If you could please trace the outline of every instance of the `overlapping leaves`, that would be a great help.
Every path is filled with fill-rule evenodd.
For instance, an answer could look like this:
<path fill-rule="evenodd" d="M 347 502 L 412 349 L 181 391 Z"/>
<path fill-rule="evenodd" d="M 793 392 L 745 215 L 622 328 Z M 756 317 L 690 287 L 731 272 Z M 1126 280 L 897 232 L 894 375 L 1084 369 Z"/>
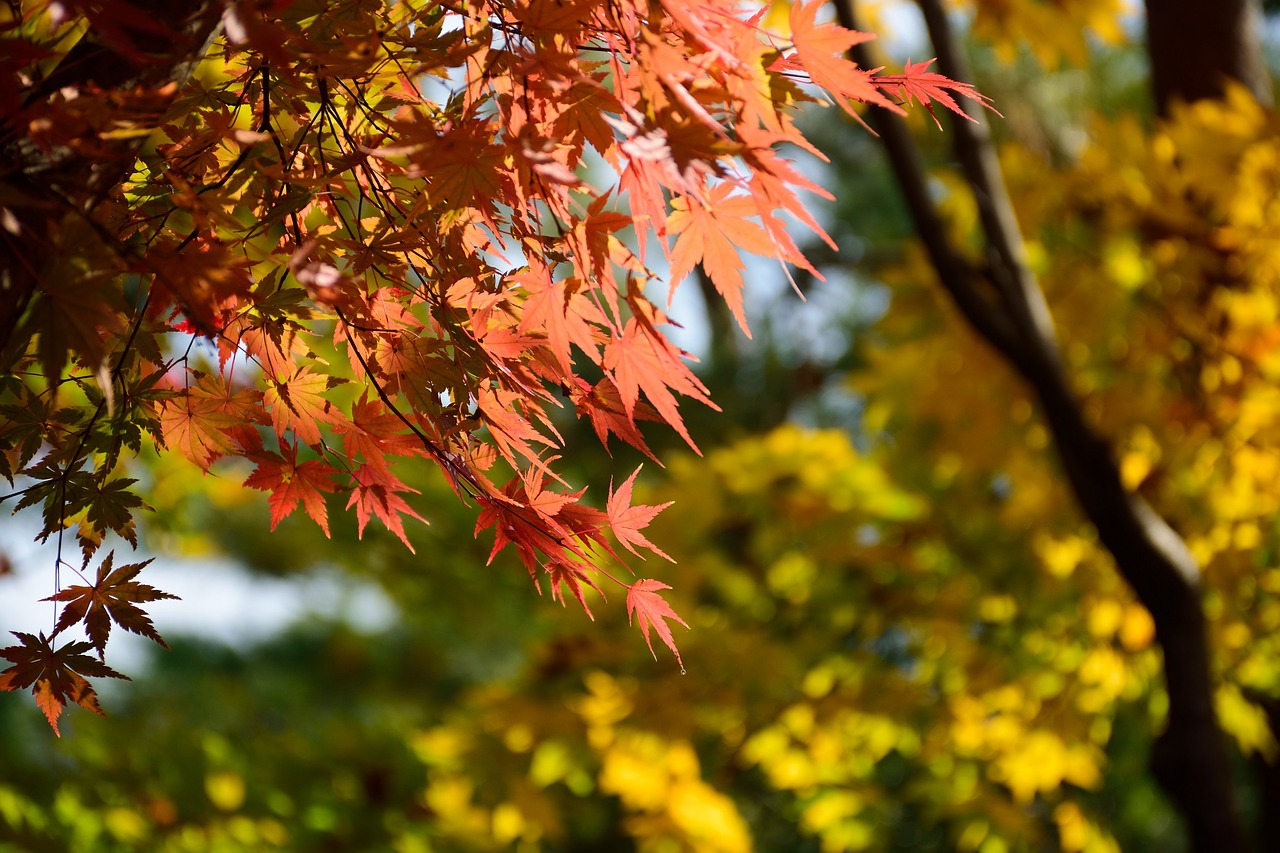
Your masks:
<path fill-rule="evenodd" d="M 567 591 L 584 606 L 598 576 L 616 581 L 674 651 L 655 580 L 641 589 L 600 568 L 611 541 L 659 552 L 640 532 L 659 508 L 629 506 L 634 473 L 600 511 L 556 473 L 557 411 L 568 401 L 604 441 L 611 433 L 651 456 L 638 422 L 663 422 L 693 445 L 680 413 L 681 397 L 711 405 L 708 393 L 662 330 L 668 318 L 645 296 L 652 256 L 670 258 L 673 288 L 695 263 L 703 266 L 742 322 L 740 247 L 808 268 L 780 211 L 821 232 L 798 191 L 822 192 L 777 152 L 783 142 L 809 147 L 788 114 L 816 82 L 846 106 L 850 98 L 888 106 L 903 78 L 882 79 L 841 56 L 861 35 L 821 22 L 818 3 L 797 4 L 786 39 L 761 30 L 761 19 L 724 0 L 685 2 L 483 0 L 465 5 L 298 3 L 228 6 L 211 51 L 200 54 L 215 25 L 200 9 L 174 9 L 144 27 L 113 30 L 107 49 L 126 59 L 139 53 L 133 39 L 171 33 L 174 53 L 118 85 L 77 86 L 70 50 L 81 32 L 53 6 L 27 9 L 6 36 L 39 47 L 3 56 L 54 56 L 70 84 L 47 88 L 34 67 L 5 121 L 29 129 L 32 144 L 4 149 L 33 170 L 61 151 L 59 192 L 75 196 L 50 213 L 51 184 L 4 195 L 4 225 L 24 247 L 31 310 L 4 342 L 5 369 L 28 380 L 3 386 L 6 410 L 34 403 L 48 412 L 40 421 L 44 453 L 32 451 L 30 419 L 18 414 L 0 424 L 5 472 L 23 478 L 22 505 L 45 505 L 45 538 L 84 520 L 86 562 L 109 531 L 132 537 L 131 501 L 116 498 L 122 433 L 181 454 L 206 473 L 226 458 L 251 463 L 245 485 L 268 492 L 272 527 L 300 508 L 329 533 L 329 496 L 345 497 L 362 535 L 374 520 L 412 547 L 407 519 L 422 519 L 395 460 L 425 456 L 495 532 L 495 551 L 511 543 L 535 580 L 546 574 L 555 597 Z M 111 622 L 147 634 L 138 604 L 157 599 L 107 564 L 97 584 L 55 593 L 66 605 L 56 630 L 84 620 L 100 653 Z M 974 92 L 931 79 L 903 92 L 920 99 Z M 123 0 L 95 5 L 95 20 L 136 20 L 137 9 Z M 589 151 L 611 168 L 587 172 Z"/>

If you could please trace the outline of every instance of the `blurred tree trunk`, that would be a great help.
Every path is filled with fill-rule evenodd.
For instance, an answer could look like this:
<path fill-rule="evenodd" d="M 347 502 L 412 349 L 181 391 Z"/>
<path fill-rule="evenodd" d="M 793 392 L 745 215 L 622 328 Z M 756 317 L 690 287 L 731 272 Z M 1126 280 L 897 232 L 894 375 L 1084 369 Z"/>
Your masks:
<path fill-rule="evenodd" d="M 1191 101 L 1222 96 L 1227 79 L 1242 83 L 1262 104 L 1272 104 L 1272 86 L 1263 57 L 1260 39 L 1262 16 L 1258 0 L 1147 0 L 1147 34 L 1153 92 L 1158 111 L 1164 115 L 1173 100 Z"/>
<path fill-rule="evenodd" d="M 1211 659 L 1201 598 L 1199 569 L 1182 539 L 1139 495 L 1124 487 L 1110 442 L 1092 427 L 1064 368 L 1051 319 L 1038 283 L 1025 260 L 1025 248 L 983 115 L 971 107 L 975 122 L 953 121 L 948 135 L 976 202 L 986 243 L 986 267 L 975 268 L 953 247 L 927 189 L 924 165 L 902 120 L 882 110 L 870 116 L 884 144 L 914 222 L 942 284 L 968 322 L 1033 388 L 1076 500 L 1133 591 L 1151 613 L 1163 655 L 1170 713 L 1151 760 L 1154 774 L 1186 820 L 1194 851 L 1242 851 L 1248 848 L 1235 805 L 1225 741 L 1216 719 Z M 1150 0 L 1153 79 L 1161 111 L 1176 97 L 1186 100 L 1221 95 L 1226 77 L 1240 80 L 1262 98 L 1270 98 L 1252 17 L 1257 10 L 1252 0 Z M 919 0 L 942 73 L 956 80 L 972 80 L 940 0 Z M 857 29 L 852 0 L 837 3 L 843 25 Z M 880 65 L 861 44 L 851 54 L 864 68 Z"/>

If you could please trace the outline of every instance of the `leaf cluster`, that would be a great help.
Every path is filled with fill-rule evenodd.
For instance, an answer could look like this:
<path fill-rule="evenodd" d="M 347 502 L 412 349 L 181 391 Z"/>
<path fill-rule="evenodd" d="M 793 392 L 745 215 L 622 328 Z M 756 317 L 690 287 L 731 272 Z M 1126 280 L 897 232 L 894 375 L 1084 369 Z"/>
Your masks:
<path fill-rule="evenodd" d="M 852 113 L 851 99 L 899 111 L 888 92 L 958 107 L 946 92 L 977 98 L 971 88 L 917 72 L 882 78 L 842 57 L 848 46 L 867 37 L 817 20 L 818 2 L 796 4 L 785 35 L 728 1 L 680 2 L 497 0 L 460 4 L 283 2 L 178 8 L 109 0 L 94 5 L 35 4 L 7 14 L 0 53 L 22 85 L 0 120 L 9 170 L 0 193 L 15 303 L 1 322 L 0 457 L 20 508 L 44 507 L 42 538 L 61 537 L 77 523 L 85 567 L 111 532 L 135 544 L 134 511 L 146 508 L 124 466 L 145 447 L 183 456 L 200 472 L 242 476 L 244 486 L 268 492 L 272 528 L 300 508 L 328 535 L 328 496 L 345 497 L 362 533 L 375 519 L 412 549 L 405 520 L 423 520 L 396 460 L 427 459 L 478 514 L 477 532 L 494 529 L 494 552 L 513 546 L 532 578 L 581 602 L 602 577 L 640 596 L 649 617 L 669 613 L 652 587 L 636 587 L 603 566 L 613 538 L 634 553 L 658 508 L 627 506 L 633 476 L 597 510 L 555 471 L 562 439 L 555 423 L 568 411 L 648 454 L 638 421 L 660 421 L 693 445 L 680 413 L 680 397 L 711 405 L 707 390 L 663 332 L 667 317 L 644 291 L 659 276 L 651 257 L 670 260 L 671 286 L 700 263 L 741 321 L 740 246 L 815 273 L 788 235 L 787 216 L 823 233 L 798 192 L 825 194 L 779 152 L 783 143 L 809 147 L 790 117 L 796 105 L 828 94 Z M 104 617 L 158 640 L 138 605 L 163 596 L 112 572 L 106 559 L 98 583 L 54 592 L 66 606 L 54 633 L 83 620 L 99 653 L 106 641 Z"/>

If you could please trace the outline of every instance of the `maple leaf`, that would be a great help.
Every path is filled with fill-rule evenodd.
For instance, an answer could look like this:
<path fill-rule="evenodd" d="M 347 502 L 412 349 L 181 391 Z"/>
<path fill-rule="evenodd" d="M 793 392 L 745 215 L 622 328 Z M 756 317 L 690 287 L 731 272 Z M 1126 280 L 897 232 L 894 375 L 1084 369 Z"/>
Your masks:
<path fill-rule="evenodd" d="M 82 674 L 131 680 L 127 676 L 117 672 L 99 660 L 85 654 L 93 646 L 88 642 L 72 642 L 54 650 L 42 632 L 38 637 L 14 631 L 21 644 L 0 649 L 0 656 L 14 664 L 0 674 L 0 691 L 11 691 L 34 685 L 32 693 L 56 735 L 60 736 L 57 720 L 67 702 L 73 702 L 101 716 L 105 716 L 97 701 L 96 692 Z"/>
<path fill-rule="evenodd" d="M 954 98 L 953 94 L 973 101 L 999 115 L 987 97 L 978 92 L 971 84 L 955 81 L 939 73 L 926 71 L 936 59 L 926 61 L 914 64 L 909 61 L 905 64 L 903 73 L 899 75 L 880 75 L 874 78 L 875 84 L 883 89 L 893 91 L 908 103 L 915 101 L 926 107 L 939 129 L 943 127 L 933 109 L 933 102 L 939 103 L 952 112 L 971 122 L 977 121 L 966 112 Z"/>
<path fill-rule="evenodd" d="M 283 438 L 290 430 L 308 445 L 317 446 L 321 442 L 320 423 L 335 425 L 345 421 L 330 401 L 323 398 L 322 394 L 343 380 L 314 371 L 309 367 L 302 367 L 285 381 L 273 381 L 264 394 L 263 403 L 270 412 L 273 426 L 277 434 Z"/>
<path fill-rule="evenodd" d="M 633 225 L 632 218 L 624 213 L 604 210 L 609 198 L 607 194 L 596 198 L 589 207 L 585 218 L 576 221 L 566 237 L 574 249 L 578 270 L 590 273 L 589 280 L 606 280 L 610 274 L 609 262 L 614 250 L 622 246 L 613 233 Z"/>
<path fill-rule="evenodd" d="M 514 466 L 517 453 L 539 467 L 543 464 L 538 455 L 530 446 L 530 442 L 537 442 L 547 446 L 553 446 L 555 442 L 540 433 L 516 404 L 521 404 L 542 414 L 541 410 L 528 405 L 526 395 L 500 388 L 496 389 L 482 388 L 476 396 L 476 402 L 479 415 L 486 425 L 502 456 Z"/>
<path fill-rule="evenodd" d="M 570 393 L 578 416 L 587 415 L 600 442 L 611 455 L 608 445 L 608 436 L 612 433 L 642 452 L 656 463 L 662 464 L 649 448 L 635 422 L 637 420 L 661 421 L 660 417 L 652 407 L 642 401 L 636 403 L 631 416 L 626 412 L 619 392 L 613 382 L 607 376 L 593 386 L 581 378 L 575 377 L 575 387 Z"/>
<path fill-rule="evenodd" d="M 42 600 L 63 602 L 64 606 L 52 636 L 83 620 L 88 638 L 101 657 L 108 639 L 112 622 L 126 630 L 148 638 L 167 649 L 168 645 L 155 629 L 149 617 L 137 604 L 164 599 L 177 599 L 178 597 L 145 584 L 140 584 L 133 580 L 152 560 L 112 568 L 114 552 L 110 552 L 99 566 L 95 583 L 91 586 L 79 585 L 71 586 Z"/>
<path fill-rule="evenodd" d="M 182 329 L 212 337 L 223 325 L 223 310 L 228 301 L 248 293 L 251 286 L 246 262 L 232 254 L 222 243 L 212 237 L 180 247 L 158 244 L 148 256 L 146 266 L 140 271 L 154 273 L 153 289 L 156 295 L 149 310 L 158 314 L 170 306 L 176 306 L 187 319 Z"/>
<path fill-rule="evenodd" d="M 550 577 L 552 599 L 565 603 L 564 587 L 567 587 L 593 622 L 594 617 L 586 601 L 583 586 L 585 584 L 593 589 L 603 597 L 603 591 L 579 565 L 568 560 L 560 559 L 551 559 L 544 568 Z"/>
<path fill-rule="evenodd" d="M 69 356 L 77 356 L 97 374 L 106 366 L 106 346 L 103 333 L 114 333 L 123 326 L 118 310 L 120 298 L 108 283 L 108 275 L 84 275 L 60 261 L 51 265 L 51 269 L 42 276 L 38 294 L 24 322 L 23 334 L 39 333 L 38 350 L 43 371 L 48 383 L 53 384 L 59 379 Z"/>
<path fill-rule="evenodd" d="M 508 545 L 514 545 L 525 568 L 536 583 L 542 554 L 553 561 L 568 559 L 569 554 L 584 566 L 591 561 L 579 540 L 593 540 L 607 547 L 599 532 L 606 517 L 598 511 L 576 502 L 583 492 L 568 494 L 542 491 L 542 475 L 536 471 L 528 471 L 511 479 L 501 490 L 492 489 L 482 502 L 483 508 L 477 519 L 475 530 L 476 535 L 490 527 L 494 527 L 494 543 L 488 558 L 489 562 Z M 530 487 L 535 491 L 531 500 L 529 491 Z"/>
<path fill-rule="evenodd" d="M 220 376 L 209 374 L 197 374 L 197 384 L 188 387 L 175 398 L 164 401 L 160 421 L 165 446 L 175 449 L 206 471 L 220 456 L 237 454 L 241 448 L 241 439 L 246 428 L 251 430 L 250 424 L 263 421 L 258 403 L 261 399 L 261 392 L 249 389 L 232 394 Z"/>
<path fill-rule="evenodd" d="M 95 484 L 95 488 L 89 500 L 86 520 L 92 531 L 100 536 L 110 529 L 137 547 L 137 537 L 134 520 L 130 510 L 137 508 L 151 510 L 129 487 L 137 483 L 137 479 L 121 478 L 99 485 Z"/>
<path fill-rule="evenodd" d="M 633 317 L 621 336 L 613 339 L 606 347 L 604 366 L 610 370 L 627 416 L 633 420 L 641 389 L 666 423 L 673 427 L 693 449 L 698 450 L 679 415 L 677 401 L 671 393 L 672 389 L 714 407 L 706 393 L 706 389 L 681 361 L 681 352 L 658 333 L 648 331 Z"/>
<path fill-rule="evenodd" d="M 364 530 L 370 518 L 376 515 L 388 529 L 395 533 L 411 552 L 417 553 L 407 538 L 400 515 L 407 515 L 426 523 L 425 519 L 410 507 L 397 493 L 406 491 L 415 494 L 419 492 L 407 486 L 388 471 L 377 466 L 365 464 L 354 473 L 355 486 L 345 508 L 355 507 L 358 525 L 358 537 L 362 539 Z"/>
<path fill-rule="evenodd" d="M 415 456 L 424 453 L 420 438 L 405 431 L 404 422 L 394 414 L 388 411 L 380 400 L 370 400 L 367 389 L 353 406 L 351 422 L 336 425 L 336 430 L 343 436 L 343 446 L 349 458 L 362 457 L 365 463 L 387 469 L 386 454 L 401 456 Z"/>
<path fill-rule="evenodd" d="M 338 473 L 331 465 L 319 460 L 312 460 L 298 464 L 296 458 L 296 448 L 292 448 L 288 458 L 270 451 L 256 457 L 257 465 L 244 482 L 244 486 L 270 492 L 268 503 L 271 513 L 271 531 L 275 530 L 281 520 L 293 512 L 301 502 L 307 514 L 319 525 L 327 537 L 331 537 L 323 493 L 332 493 L 337 489 L 332 477 Z"/>
<path fill-rule="evenodd" d="M 558 492 L 545 488 L 546 472 L 545 468 L 531 468 L 522 472 L 524 503 L 549 523 L 569 504 L 574 503 L 581 497 L 585 490 L 572 493 Z M 545 460 L 548 465 L 558 457 Z"/>
<path fill-rule="evenodd" d="M 669 301 L 677 285 L 691 270 L 694 264 L 700 262 L 746 335 L 751 336 L 744 312 L 742 294 L 744 283 L 742 275 L 744 265 L 736 246 L 754 252 L 767 250 L 769 239 L 763 228 L 749 219 L 759 213 L 755 202 L 750 196 L 732 195 L 733 185 L 722 183 L 711 188 L 705 203 L 692 196 L 676 197 L 672 202 L 673 211 L 667 218 L 668 231 L 679 235 L 671 256 Z"/>
<path fill-rule="evenodd" d="M 643 505 L 631 506 L 633 485 L 643 466 L 639 466 L 629 478 L 610 495 L 607 506 L 607 514 L 610 526 L 618 540 L 633 554 L 639 554 L 635 546 L 647 548 L 662 557 L 673 562 L 672 558 L 660 549 L 638 531 L 648 526 L 661 511 L 673 504 L 669 502 L 655 506 Z"/>
<path fill-rule="evenodd" d="M 672 587 L 659 581 L 650 579 L 641 579 L 628 587 L 626 603 L 629 623 L 634 617 L 651 652 L 656 661 L 656 653 L 653 648 L 649 630 L 651 626 L 655 629 L 660 639 L 674 654 L 683 674 L 684 667 L 670 627 L 664 620 L 673 619 L 688 629 L 688 624 L 672 610 L 670 606 L 661 596 L 658 591 Z"/>
<path fill-rule="evenodd" d="M 546 267 L 531 267 L 525 274 L 513 277 L 513 283 L 519 283 L 528 295 L 524 302 L 524 311 L 520 326 L 522 331 L 540 330 L 545 333 L 548 345 L 565 375 L 572 375 L 571 344 L 575 345 L 590 357 L 593 362 L 599 362 L 599 343 L 602 338 L 601 328 L 608 322 L 597 306 L 584 296 L 574 291 L 581 282 L 553 282 Z"/>
<path fill-rule="evenodd" d="M 877 105 L 898 112 L 902 111 L 881 93 L 873 81 L 870 73 L 845 57 L 846 52 L 853 46 L 875 38 L 874 34 L 863 33 L 847 29 L 834 22 L 818 25 L 815 20 L 818 10 L 827 5 L 819 0 L 810 3 L 798 2 L 791 5 L 790 20 L 791 35 L 795 50 L 795 57 L 812 82 L 820 88 L 839 96 L 838 101 L 847 112 L 854 114 L 850 101 L 858 101 Z M 795 66 L 784 61 L 780 67 Z"/>

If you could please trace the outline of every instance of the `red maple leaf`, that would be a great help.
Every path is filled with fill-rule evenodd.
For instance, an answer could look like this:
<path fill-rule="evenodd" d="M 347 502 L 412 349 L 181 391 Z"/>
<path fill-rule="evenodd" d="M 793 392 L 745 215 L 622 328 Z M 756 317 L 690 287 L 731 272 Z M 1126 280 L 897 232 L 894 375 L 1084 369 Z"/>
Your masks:
<path fill-rule="evenodd" d="M 95 583 L 91 586 L 79 585 L 71 586 L 42 600 L 66 602 L 52 636 L 83 620 L 88 638 L 101 657 L 108 639 L 112 621 L 124 629 L 148 638 L 168 649 L 167 644 L 155 629 L 148 615 L 137 604 L 163 599 L 176 599 L 178 597 L 132 579 L 153 560 L 112 569 L 114 552 L 110 552 L 99 566 Z"/>
<path fill-rule="evenodd" d="M 620 394 L 613 382 L 607 376 L 594 386 L 580 378 L 575 377 L 576 388 L 570 394 L 579 418 L 585 413 L 589 418 L 597 437 L 611 455 L 608 445 L 608 435 L 612 433 L 642 452 L 656 463 L 662 464 L 646 444 L 634 420 L 662 421 L 654 409 L 642 401 L 636 403 L 633 413 L 634 418 L 625 411 Z"/>
<path fill-rule="evenodd" d="M 572 538 L 575 533 L 588 538 L 591 534 L 578 530 L 581 505 L 576 502 L 583 492 L 571 494 L 543 491 L 541 474 L 527 471 L 509 481 L 501 491 L 494 490 L 482 502 L 483 508 L 477 519 L 476 535 L 492 526 L 495 530 L 495 540 L 489 556 L 489 562 L 509 544 L 514 545 L 527 571 L 536 582 L 541 561 L 540 554 L 553 560 L 564 559 L 564 552 L 569 552 L 585 563 L 588 559 L 584 551 Z"/>
<path fill-rule="evenodd" d="M 356 507 L 358 527 L 358 537 L 362 539 L 364 530 L 370 518 L 376 515 L 388 529 L 395 533 L 411 552 L 415 552 L 405 533 L 401 514 L 407 515 L 426 523 L 426 519 L 417 513 L 399 496 L 399 492 L 419 493 L 407 486 L 388 471 L 372 465 L 363 465 L 354 473 L 355 486 L 345 508 Z"/>
<path fill-rule="evenodd" d="M 563 605 L 565 601 L 563 588 L 567 587 L 590 618 L 594 621 L 594 617 L 586 602 L 583 584 L 587 585 L 603 596 L 603 592 L 579 564 L 566 559 L 552 559 L 547 562 L 545 569 L 550 577 L 551 593 L 553 600 L 559 600 Z"/>
<path fill-rule="evenodd" d="M 337 423 L 335 428 L 342 436 L 347 457 L 353 459 L 361 456 L 365 463 L 382 468 L 389 467 L 385 455 L 406 456 L 420 455 L 424 452 L 421 440 L 409 432 L 403 421 L 389 410 L 377 398 L 370 400 L 367 389 L 353 406 L 351 422 Z"/>
<path fill-rule="evenodd" d="M 117 672 L 99 660 L 84 653 L 93 647 L 89 642 L 72 642 L 55 650 L 42 633 L 38 637 L 20 632 L 12 632 L 22 644 L 0 649 L 0 657 L 9 660 L 13 665 L 0 674 L 0 691 L 10 691 L 33 686 L 32 692 L 56 735 L 60 736 L 57 721 L 66 703 L 73 702 L 99 715 L 105 716 L 98 703 L 95 691 L 82 674 L 129 680 L 127 676 Z"/>
<path fill-rule="evenodd" d="M 953 95 L 970 99 L 999 115 L 988 98 L 980 93 L 970 84 L 955 81 L 939 73 L 926 71 L 936 59 L 918 63 L 906 62 L 902 75 L 879 75 L 873 79 L 875 84 L 886 91 L 890 91 L 908 102 L 917 101 L 927 109 L 940 130 L 942 126 L 933 109 L 933 102 L 940 103 L 949 110 L 969 121 L 975 121 L 955 99 Z"/>
<path fill-rule="evenodd" d="M 333 493 L 337 487 L 332 478 L 337 472 L 333 467 L 320 460 L 312 460 L 297 464 L 295 448 L 291 447 L 287 457 L 268 451 L 253 457 L 258 464 L 244 482 L 244 486 L 271 492 L 268 502 L 271 513 L 271 531 L 275 530 L 281 520 L 294 511 L 300 502 L 307 513 L 321 528 L 327 537 L 331 536 L 323 493 Z"/>
<path fill-rule="evenodd" d="M 664 620 L 673 619 L 688 629 L 688 624 L 672 610 L 670 606 L 659 594 L 659 590 L 670 589 L 669 585 L 650 579 L 642 579 L 628 587 L 626 603 L 629 621 L 634 617 L 656 661 L 656 656 L 649 632 L 650 625 L 654 628 L 663 642 L 675 655 L 683 673 L 684 667 L 670 627 Z"/>

